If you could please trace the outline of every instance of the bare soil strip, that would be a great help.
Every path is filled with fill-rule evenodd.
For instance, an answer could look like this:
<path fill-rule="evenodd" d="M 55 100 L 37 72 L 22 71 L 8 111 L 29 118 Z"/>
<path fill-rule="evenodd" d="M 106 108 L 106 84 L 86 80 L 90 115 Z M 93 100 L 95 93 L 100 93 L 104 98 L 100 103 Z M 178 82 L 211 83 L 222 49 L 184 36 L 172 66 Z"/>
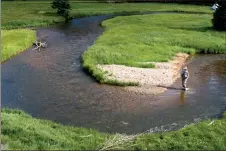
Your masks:
<path fill-rule="evenodd" d="M 172 61 L 161 63 L 163 62 L 153 62 L 156 66 L 156 68 L 146 68 L 130 67 L 122 65 L 98 65 L 98 67 L 105 71 L 107 71 L 106 78 L 114 80 L 115 79 L 121 82 L 139 82 L 139 86 L 125 87 L 126 90 L 140 93 L 145 94 L 158 94 L 163 92 L 168 89 L 166 87 L 172 85 L 179 76 L 179 72 L 182 67 L 183 66 L 184 66 L 189 55 L 184 53 L 178 53 L 174 58 Z M 144 62 L 147 63 L 151 63 L 149 62 Z"/>

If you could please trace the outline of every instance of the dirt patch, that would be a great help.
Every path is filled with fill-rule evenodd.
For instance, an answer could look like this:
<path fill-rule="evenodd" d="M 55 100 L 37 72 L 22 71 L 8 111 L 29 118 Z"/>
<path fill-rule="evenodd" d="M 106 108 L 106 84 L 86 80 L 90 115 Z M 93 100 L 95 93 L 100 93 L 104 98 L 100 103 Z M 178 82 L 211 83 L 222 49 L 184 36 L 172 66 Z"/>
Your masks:
<path fill-rule="evenodd" d="M 166 62 L 162 63 L 158 62 L 153 62 L 156 66 L 156 68 L 144 68 L 130 67 L 122 65 L 98 65 L 98 67 L 105 71 L 108 71 L 108 73 L 111 73 L 106 75 L 106 78 L 111 79 L 116 79 L 122 82 L 137 82 L 141 85 L 140 86 L 132 87 L 126 87 L 125 89 L 129 91 L 132 91 L 144 94 L 158 94 L 163 92 L 167 89 L 166 88 L 162 88 L 172 85 L 179 76 L 179 72 L 181 68 L 185 63 L 189 55 L 184 53 L 178 53 L 171 62 Z"/>

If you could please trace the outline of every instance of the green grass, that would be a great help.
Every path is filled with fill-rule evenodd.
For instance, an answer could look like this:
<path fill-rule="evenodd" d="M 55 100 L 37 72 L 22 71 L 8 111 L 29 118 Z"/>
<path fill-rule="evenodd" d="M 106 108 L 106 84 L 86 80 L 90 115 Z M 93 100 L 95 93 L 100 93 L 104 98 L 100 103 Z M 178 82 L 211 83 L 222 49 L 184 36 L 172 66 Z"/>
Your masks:
<path fill-rule="evenodd" d="M 54 14 L 48 13 L 49 12 L 53 12 L 53 11 L 50 6 L 50 2 L 24 2 L 15 2 L 11 1 L 13 2 L 2 2 L 2 29 L 20 28 L 29 27 L 45 26 L 59 22 L 63 21 L 63 18 L 60 17 Z"/>
<path fill-rule="evenodd" d="M 194 124 L 182 129 L 175 131 L 162 133 L 152 134 L 147 134 L 139 136 L 137 138 L 130 142 L 125 143 L 121 145 L 116 146 L 113 148 L 121 148 L 129 150 L 192 150 L 225 150 L 226 148 L 226 113 L 223 120 L 214 120 L 214 122 L 210 125 L 208 125 L 212 122 L 209 120 L 204 121 L 198 124 Z"/>
<path fill-rule="evenodd" d="M 49 121 L 36 119 L 27 114 L 22 111 L 17 110 L 3 109 L 1 115 L 2 119 L 1 123 L 2 125 L 1 134 L 1 140 L 3 144 L 8 143 L 9 149 L 37 149 L 41 150 L 45 149 L 50 150 L 55 149 L 59 150 L 66 149 L 82 150 L 95 149 L 99 144 L 103 143 L 108 136 L 108 134 L 104 134 L 91 129 L 79 128 L 72 127 L 68 126 L 63 126 L 59 124 Z"/>
<path fill-rule="evenodd" d="M 51 1 L 21 1 L 5 2 L 5 1 L 1 3 L 2 5 L 2 29 L 22 28 L 27 27 L 47 26 L 48 25 L 54 24 L 57 22 L 62 22 L 63 18 L 56 15 L 56 11 L 51 8 Z M 147 3 L 126 3 L 118 4 L 96 3 L 78 3 L 71 0 L 71 8 L 72 6 L 71 15 L 73 17 L 89 16 L 103 14 L 127 13 L 131 12 L 162 11 L 179 11 L 192 12 L 213 13 L 208 6 L 183 5 L 175 4 L 169 4 Z"/>
<path fill-rule="evenodd" d="M 192 14 L 154 14 L 150 15 L 138 15 L 122 17 L 117 17 L 103 22 L 102 25 L 106 28 L 104 33 L 96 40 L 95 44 L 88 49 L 83 55 L 83 65 L 96 79 L 102 83 L 108 83 L 108 79 L 104 75 L 96 66 L 98 64 L 114 64 L 146 68 L 155 67 L 151 64 L 147 64 L 147 62 L 166 62 L 172 59 L 177 53 L 181 52 L 190 54 L 199 53 L 226 53 L 226 49 L 225 32 L 217 32 L 212 29 L 211 19 L 213 15 L 205 14 L 200 15 Z"/>
<path fill-rule="evenodd" d="M 183 149 L 187 150 L 192 149 L 210 149 L 215 150 L 226 149 L 226 113 L 223 119 L 218 120 L 214 118 L 214 123 L 209 126 L 210 120 L 204 121 L 198 124 L 193 124 L 185 128 L 176 131 L 150 134 L 137 134 L 130 142 L 128 138 L 134 137 L 129 135 L 125 136 L 125 135 L 101 133 L 95 130 L 77 127 L 65 126 L 46 120 L 42 120 L 34 118 L 20 110 L 2 109 L 1 118 L 2 116 L 1 127 L 1 138 L 2 144 L 7 144 L 8 149 L 27 149 L 25 150 L 37 149 L 41 150 L 45 149 L 49 150 L 53 149 L 62 150 L 92 150 L 104 148 L 109 149 L 117 149 L 138 150 L 157 149 L 161 150 L 166 149 Z"/>
<path fill-rule="evenodd" d="M 51 1 L 16 1 L 8 2 L 10 1 L 5 1 L 1 3 L 2 7 L 2 29 L 6 29 L 23 28 L 32 27 L 47 26 L 58 22 L 62 22 L 63 18 L 58 16 L 55 11 L 51 7 Z M 211 10 L 206 6 L 181 5 L 177 4 L 167 4 L 149 3 L 145 4 L 129 3 L 116 4 L 98 3 L 79 3 L 75 1 L 71 1 L 72 10 L 71 11 L 71 16 L 76 17 L 88 16 L 104 14 L 122 14 L 138 12 L 155 11 L 193 11 L 205 13 L 211 13 Z M 34 39 L 34 31 L 24 30 L 17 30 L 10 31 L 4 30 L 2 36 L 2 61 L 6 60 L 30 46 Z M 137 85 L 137 83 L 129 82 L 131 83 L 123 83 L 116 80 L 112 81 L 108 81 L 104 83 L 113 83 L 117 85 Z M 96 70 L 96 74 L 100 74 L 102 78 L 102 73 Z M 125 8 L 129 8 L 126 12 Z"/>
<path fill-rule="evenodd" d="M 154 3 L 121 3 L 117 4 L 97 3 L 91 3 L 87 4 L 81 3 L 73 3 L 71 4 L 72 8 L 72 12 L 71 10 L 72 16 L 88 16 L 92 15 L 109 14 L 119 14 L 136 12 L 138 13 L 142 12 L 169 11 L 173 11 L 177 12 L 179 11 L 188 12 L 207 13 L 212 14 L 212 12 L 209 7 L 210 6 L 202 6 L 190 5 L 174 4 Z"/>
<path fill-rule="evenodd" d="M 13 56 L 23 51 L 29 47 L 31 47 L 31 46 L 34 41 L 36 37 L 36 32 L 32 30 L 24 29 L 21 29 L 17 30 L 1 30 L 1 60 L 3 62 L 7 60 Z"/>

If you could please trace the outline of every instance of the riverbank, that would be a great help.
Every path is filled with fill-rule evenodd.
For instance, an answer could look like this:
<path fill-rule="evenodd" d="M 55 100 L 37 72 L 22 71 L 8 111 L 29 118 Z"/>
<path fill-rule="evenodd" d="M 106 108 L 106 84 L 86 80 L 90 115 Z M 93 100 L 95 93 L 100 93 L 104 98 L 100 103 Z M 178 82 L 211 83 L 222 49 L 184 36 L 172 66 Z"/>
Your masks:
<path fill-rule="evenodd" d="M 9 149 L 17 149 L 40 150 L 45 149 L 52 150 L 50 149 L 65 150 L 103 150 L 119 149 L 134 150 L 147 150 L 154 149 L 158 150 L 169 149 L 177 149 L 184 150 L 195 149 L 199 150 L 202 149 L 219 150 L 226 149 L 225 143 L 226 139 L 226 114 L 224 114 L 223 118 L 203 121 L 197 124 L 193 124 L 176 131 L 160 133 L 149 133 L 130 135 L 101 133 L 95 130 L 61 125 L 50 121 L 37 119 L 32 117 L 24 112 L 19 110 L 3 109 L 1 114 L 2 118 L 1 143 Z"/>
<path fill-rule="evenodd" d="M 1 30 L 1 43 L 2 41 L 1 48 L 1 63 L 2 63 L 7 60 L 23 51 L 32 46 L 32 43 L 35 41 L 36 37 L 36 31 L 27 29 L 18 29 L 16 30 Z"/>
<path fill-rule="evenodd" d="M 101 24 L 105 27 L 105 32 L 96 40 L 95 44 L 88 49 L 83 55 L 83 65 L 96 79 L 102 83 L 125 86 L 142 85 L 145 83 L 151 83 L 146 81 L 145 79 L 150 77 L 150 81 L 159 76 L 159 79 L 163 79 L 164 83 L 159 82 L 160 85 L 167 85 L 172 82 L 168 81 L 174 81 L 171 75 L 165 74 L 166 69 L 163 73 L 157 72 L 156 74 L 152 79 L 151 76 L 153 69 L 139 69 L 142 68 L 151 68 L 156 67 L 154 63 L 165 62 L 165 64 L 170 61 L 179 53 L 193 54 L 198 53 L 226 53 L 225 48 L 225 32 L 217 32 L 212 29 L 211 19 L 213 15 L 203 14 L 181 14 L 162 14 L 140 15 L 117 17 L 105 21 Z M 143 74 L 143 70 L 151 72 Z M 137 80 L 134 80 L 136 76 Z"/>

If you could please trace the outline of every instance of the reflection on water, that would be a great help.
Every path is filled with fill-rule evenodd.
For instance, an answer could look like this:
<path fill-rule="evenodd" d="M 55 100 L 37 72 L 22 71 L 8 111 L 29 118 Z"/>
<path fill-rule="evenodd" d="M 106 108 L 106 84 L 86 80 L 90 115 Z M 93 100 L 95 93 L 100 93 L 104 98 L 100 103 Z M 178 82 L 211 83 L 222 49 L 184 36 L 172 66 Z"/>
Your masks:
<path fill-rule="evenodd" d="M 94 41 L 104 30 L 98 24 L 108 16 L 99 16 L 73 20 L 71 24 L 64 25 L 59 27 L 38 29 L 37 36 L 45 36 L 49 47 L 43 51 L 39 52 L 31 50 L 26 51 L 3 64 L 1 68 L 2 72 L 2 106 L 6 107 L 22 109 L 36 117 L 48 119 L 66 124 L 90 128 L 94 128 L 105 132 L 134 133 L 143 132 L 153 128 L 156 130 L 176 129 L 194 121 L 194 119 L 200 119 L 221 113 L 225 110 L 226 102 L 226 55 L 201 55 L 194 56 L 188 66 L 190 73 L 190 77 L 188 81 L 189 91 L 181 91 L 181 81 L 179 78 L 172 87 L 175 89 L 170 89 L 158 97 L 147 95 L 141 95 L 127 92 L 122 88 L 97 84 L 95 80 L 83 71 L 81 63 L 81 55 Z"/>
<path fill-rule="evenodd" d="M 180 101 L 182 105 L 185 103 L 185 91 L 182 90 L 180 94 Z"/>

